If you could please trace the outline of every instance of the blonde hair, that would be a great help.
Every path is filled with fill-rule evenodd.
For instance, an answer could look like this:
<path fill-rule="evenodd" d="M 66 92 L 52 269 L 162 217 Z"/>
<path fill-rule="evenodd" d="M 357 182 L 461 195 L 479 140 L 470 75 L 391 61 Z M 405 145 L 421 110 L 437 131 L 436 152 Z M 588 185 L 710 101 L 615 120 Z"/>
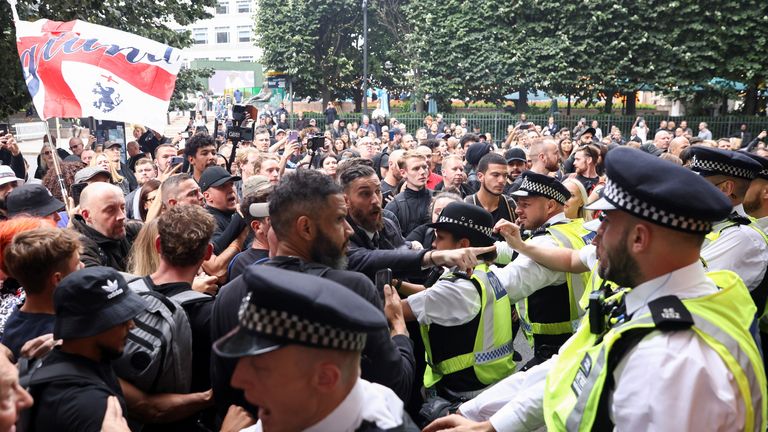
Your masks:
<path fill-rule="evenodd" d="M 586 189 L 583 184 L 578 179 L 568 178 L 562 181 L 563 185 L 570 183 L 576 185 L 580 196 L 582 200 L 582 204 L 578 211 L 578 217 L 582 218 L 585 222 L 593 220 L 594 216 L 593 211 L 589 210 L 585 208 L 589 201 L 589 197 L 587 193 Z"/>
<path fill-rule="evenodd" d="M 158 218 L 145 223 L 139 232 L 131 248 L 128 260 L 128 269 L 130 273 L 140 276 L 150 275 L 156 271 L 160 262 L 160 257 L 155 248 L 155 240 L 159 234 L 158 227 Z"/>
<path fill-rule="evenodd" d="M 47 171 L 52 168 L 48 166 L 47 162 L 44 157 L 43 154 L 46 148 L 46 147 L 50 148 L 53 157 L 56 159 L 60 166 L 63 160 L 59 157 L 57 149 L 49 143 L 45 142 L 42 147 L 39 154 L 40 158 L 40 164 L 44 171 Z"/>
<path fill-rule="evenodd" d="M 106 158 L 109 165 L 110 176 L 113 183 L 119 183 L 124 180 L 124 177 L 120 175 L 117 171 L 117 169 L 114 164 L 110 161 L 108 156 L 103 151 L 95 153 L 89 164 L 92 167 L 98 167 L 98 159 L 102 156 Z"/>

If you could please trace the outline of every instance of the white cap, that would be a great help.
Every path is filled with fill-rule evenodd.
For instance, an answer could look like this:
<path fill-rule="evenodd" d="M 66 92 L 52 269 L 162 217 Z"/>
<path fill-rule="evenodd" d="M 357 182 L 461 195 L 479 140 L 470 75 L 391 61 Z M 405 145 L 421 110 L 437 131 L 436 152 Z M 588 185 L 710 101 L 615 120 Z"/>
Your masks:
<path fill-rule="evenodd" d="M 0 186 L 15 181 L 23 183 L 24 180 L 17 177 L 15 173 L 10 166 L 6 165 L 0 165 Z"/>

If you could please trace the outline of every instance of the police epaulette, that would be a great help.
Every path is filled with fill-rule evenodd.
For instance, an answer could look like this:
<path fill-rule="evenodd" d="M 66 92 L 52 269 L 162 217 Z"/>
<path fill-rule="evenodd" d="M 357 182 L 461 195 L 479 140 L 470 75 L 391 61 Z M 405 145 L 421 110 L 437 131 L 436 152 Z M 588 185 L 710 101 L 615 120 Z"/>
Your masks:
<path fill-rule="evenodd" d="M 694 323 L 692 316 L 681 300 L 677 297 L 671 295 L 658 298 L 648 303 L 648 306 L 654 323 L 659 330 L 664 331 L 684 330 L 690 328 Z"/>
<path fill-rule="evenodd" d="M 445 280 L 452 282 L 456 281 L 458 279 L 462 279 L 471 280 L 471 277 L 465 272 L 455 267 L 448 272 L 443 275 L 440 279 Z"/>

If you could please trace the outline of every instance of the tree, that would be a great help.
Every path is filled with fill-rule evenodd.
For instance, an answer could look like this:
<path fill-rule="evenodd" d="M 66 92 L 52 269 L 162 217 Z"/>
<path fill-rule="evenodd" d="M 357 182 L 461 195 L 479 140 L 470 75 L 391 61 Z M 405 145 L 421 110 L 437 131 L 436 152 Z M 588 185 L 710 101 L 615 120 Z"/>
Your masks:
<path fill-rule="evenodd" d="M 339 0 L 332 2 L 320 0 L 294 1 L 274 0 L 259 0 L 255 24 L 256 44 L 263 49 L 262 64 L 272 70 L 291 73 L 293 80 L 293 90 L 299 97 L 314 97 L 321 95 L 324 105 L 333 98 L 352 92 L 354 87 L 360 87 L 360 75 L 354 67 L 354 59 L 358 54 L 357 42 L 360 36 L 362 15 L 358 2 L 351 0 Z"/>
<path fill-rule="evenodd" d="M 98 2 L 85 2 L 69 0 L 44 0 L 40 2 L 21 0 L 17 7 L 21 20 L 33 20 L 44 18 L 59 21 L 66 21 L 80 19 L 96 24 L 118 29 L 145 37 L 179 48 L 187 47 L 192 43 L 190 31 L 176 32 L 164 24 L 173 21 L 181 25 L 186 25 L 211 16 L 205 9 L 215 5 L 215 0 L 206 0 L 191 2 L 184 2 L 145 0 L 134 0 L 129 2 L 110 0 Z M 6 66 L 7 73 L 0 74 L 0 94 L 4 95 L 0 100 L 0 114 L 6 115 L 18 111 L 31 102 L 22 75 L 15 43 L 15 32 L 9 5 L 5 1 L 0 3 L 0 63 Z M 185 79 L 184 75 L 192 71 L 186 70 L 180 73 L 172 100 L 178 105 L 183 104 L 184 95 L 189 89 L 177 84 L 179 83 L 194 83 L 194 79 Z M 196 76 L 200 76 L 201 72 L 194 72 Z"/>

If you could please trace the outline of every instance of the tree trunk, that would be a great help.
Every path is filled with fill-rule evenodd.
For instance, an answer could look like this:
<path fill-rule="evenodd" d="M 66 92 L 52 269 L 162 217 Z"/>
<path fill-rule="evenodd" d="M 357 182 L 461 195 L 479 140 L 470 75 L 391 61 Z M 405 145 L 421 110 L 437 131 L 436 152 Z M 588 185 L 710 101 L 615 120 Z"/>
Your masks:
<path fill-rule="evenodd" d="M 328 83 L 323 82 L 321 85 L 320 92 L 322 99 L 322 103 L 321 112 L 325 110 L 329 101 L 331 101 L 331 93 L 330 89 L 327 84 Z"/>
<path fill-rule="evenodd" d="M 363 95 L 362 90 L 361 88 L 355 88 L 354 93 L 353 99 L 355 104 L 355 112 L 358 113 L 362 112 L 362 99 Z"/>
<path fill-rule="evenodd" d="M 523 113 L 528 111 L 528 102 L 527 89 L 524 88 L 519 90 L 519 98 L 515 105 L 516 105 L 516 113 Z"/>
<path fill-rule="evenodd" d="M 744 113 L 751 116 L 756 115 L 757 111 L 758 93 L 757 88 L 755 84 L 750 84 L 747 89 L 744 102 Z"/>
<path fill-rule="evenodd" d="M 570 92 L 567 96 L 567 105 L 566 116 L 570 116 L 571 114 L 571 95 Z"/>
<path fill-rule="evenodd" d="M 625 92 L 626 100 L 626 116 L 636 116 L 637 108 L 636 100 L 636 96 L 637 92 L 635 91 Z"/>
<path fill-rule="evenodd" d="M 613 97 L 614 93 L 613 89 L 609 89 L 605 90 L 605 96 L 604 113 L 608 114 L 612 114 L 613 104 Z"/>

